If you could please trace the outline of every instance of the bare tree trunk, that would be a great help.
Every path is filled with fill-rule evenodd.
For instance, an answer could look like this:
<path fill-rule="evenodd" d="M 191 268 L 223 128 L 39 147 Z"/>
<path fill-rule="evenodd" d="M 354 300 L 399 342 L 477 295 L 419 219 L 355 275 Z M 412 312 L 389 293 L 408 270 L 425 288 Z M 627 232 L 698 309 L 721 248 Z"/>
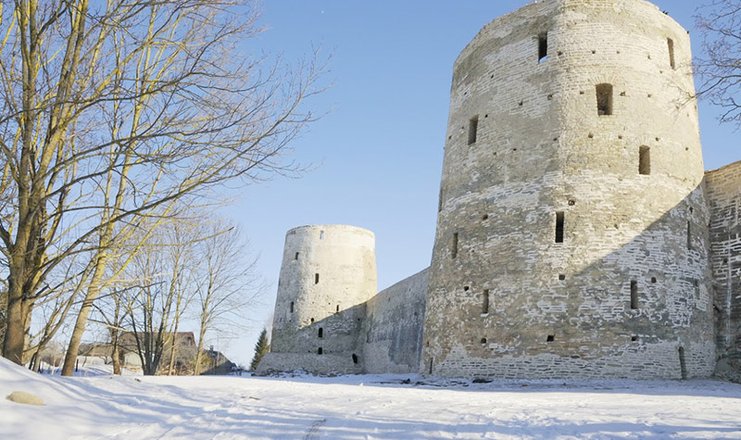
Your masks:
<path fill-rule="evenodd" d="M 25 333 L 23 303 L 23 293 L 20 287 L 12 277 L 9 281 L 7 313 L 7 324 L 3 349 L 3 356 L 15 363 L 21 365 L 23 364 L 23 353 L 25 345 Z"/>
<path fill-rule="evenodd" d="M 173 375 L 175 365 L 175 361 L 178 349 L 177 345 L 177 335 L 179 324 L 179 315 L 178 317 L 179 309 L 179 304 L 176 308 L 176 314 L 172 334 L 172 340 L 170 354 L 168 370 L 168 375 Z"/>
<path fill-rule="evenodd" d="M 112 352 L 111 357 L 112 355 L 112 359 L 113 375 L 122 375 L 122 369 L 120 357 L 120 349 L 117 341 L 113 343 Z"/>
<path fill-rule="evenodd" d="M 203 353 L 204 341 L 206 330 L 206 326 L 202 318 L 200 327 L 195 361 L 194 370 L 194 376 L 200 375 L 201 371 L 201 364 L 203 360 Z"/>
<path fill-rule="evenodd" d="M 115 304 L 114 311 L 113 322 L 110 328 L 112 351 L 111 355 L 112 359 L 113 375 L 122 375 L 122 369 L 120 355 L 121 357 L 119 342 L 120 330 L 120 323 L 121 299 L 117 297 L 114 298 Z"/>
<path fill-rule="evenodd" d="M 78 314 L 65 357 L 62 369 L 62 376 L 73 376 L 75 365 L 81 341 L 84 334 L 89 317 L 94 302 L 97 298 L 100 292 L 100 284 L 104 274 L 106 259 L 105 255 L 99 255 L 84 301 Z"/>

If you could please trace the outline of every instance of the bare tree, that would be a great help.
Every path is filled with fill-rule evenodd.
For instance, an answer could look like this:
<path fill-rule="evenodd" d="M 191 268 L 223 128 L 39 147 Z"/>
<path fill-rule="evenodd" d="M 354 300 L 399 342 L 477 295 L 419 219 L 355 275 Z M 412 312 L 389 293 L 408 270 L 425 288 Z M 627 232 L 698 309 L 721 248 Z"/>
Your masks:
<path fill-rule="evenodd" d="M 157 373 L 167 344 L 172 336 L 168 331 L 171 323 L 172 306 L 176 288 L 178 267 L 169 266 L 164 256 L 161 243 L 152 243 L 136 256 L 133 263 L 130 267 L 130 275 L 138 285 L 128 291 L 126 315 L 129 319 L 129 325 L 132 331 L 127 335 L 132 337 L 145 375 L 153 375 Z"/>
<path fill-rule="evenodd" d="M 236 226 L 220 221 L 215 221 L 210 227 L 206 236 L 199 248 L 201 257 L 198 263 L 198 279 L 195 306 L 197 310 L 199 323 L 198 344 L 197 348 L 194 374 L 199 375 L 207 332 L 220 331 L 223 324 L 228 324 L 233 327 L 240 324 L 235 321 L 243 320 L 243 313 L 246 307 L 254 303 L 257 296 L 261 290 L 260 281 L 255 275 L 256 258 L 245 262 L 244 250 L 249 247 L 240 237 L 240 232 Z"/>
<path fill-rule="evenodd" d="M 313 116 L 302 111 L 302 102 L 313 93 L 317 72 L 313 61 L 295 71 L 283 70 L 263 57 L 246 58 L 247 49 L 238 43 L 257 34 L 255 8 L 228 0 L 109 0 L 92 4 L 87 0 L 21 0 L 0 5 L 3 38 L 0 42 L 0 150 L 5 163 L 0 178 L 0 238 L 7 263 L 7 323 L 2 356 L 22 364 L 25 338 L 35 304 L 74 280 L 60 304 L 60 310 L 69 312 L 75 294 L 83 294 L 62 374 L 70 374 L 93 303 L 125 268 L 110 269 L 111 261 L 119 261 L 120 244 L 141 236 L 125 264 L 129 264 L 148 239 L 142 228 L 157 228 L 157 220 L 173 216 L 182 199 L 202 195 L 227 180 L 249 182 L 276 172 L 290 172 L 296 169 L 281 156 L 288 143 Z M 85 259 L 72 274 L 64 263 L 75 257 Z"/>
<path fill-rule="evenodd" d="M 699 97 L 705 97 L 723 110 L 719 120 L 741 126 L 741 0 L 713 0 L 697 9 L 696 24 L 702 35 L 702 41 L 703 52 L 696 60 L 696 70 L 700 74 L 701 82 L 698 93 Z"/>

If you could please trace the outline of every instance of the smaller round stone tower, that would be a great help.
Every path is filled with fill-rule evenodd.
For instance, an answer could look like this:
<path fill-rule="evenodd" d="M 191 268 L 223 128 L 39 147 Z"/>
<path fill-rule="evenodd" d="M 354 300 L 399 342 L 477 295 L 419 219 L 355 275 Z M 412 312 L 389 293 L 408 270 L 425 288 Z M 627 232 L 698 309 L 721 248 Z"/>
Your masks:
<path fill-rule="evenodd" d="M 287 231 L 273 321 L 271 352 L 260 364 L 260 371 L 301 369 L 316 373 L 356 373 L 362 371 L 361 352 L 356 348 L 365 310 L 365 302 L 377 293 L 377 277 L 375 255 L 375 238 L 372 232 L 361 228 L 344 225 L 310 225 L 295 228 Z"/>

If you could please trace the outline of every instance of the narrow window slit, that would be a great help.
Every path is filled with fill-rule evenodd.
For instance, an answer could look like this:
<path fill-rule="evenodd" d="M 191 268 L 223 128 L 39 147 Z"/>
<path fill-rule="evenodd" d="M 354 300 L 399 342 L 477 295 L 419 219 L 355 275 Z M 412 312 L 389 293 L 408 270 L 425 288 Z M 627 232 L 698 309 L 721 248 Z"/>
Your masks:
<path fill-rule="evenodd" d="M 670 38 L 668 38 L 667 41 L 669 57 L 670 65 L 673 70 L 676 70 L 675 56 L 674 45 L 674 41 Z"/>
<path fill-rule="evenodd" d="M 478 119 L 478 115 L 475 116 L 469 120 L 468 139 L 468 144 L 470 145 L 476 143 L 477 139 Z"/>
<path fill-rule="evenodd" d="M 482 302 L 482 314 L 488 314 L 489 312 L 490 300 L 490 292 L 487 288 L 483 291 Z"/>
<path fill-rule="evenodd" d="M 294 302 L 290 302 L 290 313 L 294 313 Z"/>
<path fill-rule="evenodd" d="M 609 115 L 613 115 L 613 85 L 604 83 L 596 86 L 597 107 L 597 111 L 599 116 Z"/>
<path fill-rule="evenodd" d="M 687 244 L 687 249 L 690 250 L 692 249 L 692 242 L 691 221 L 687 221 L 687 230 L 686 228 L 687 234 L 687 238 L 686 236 Z"/>
<path fill-rule="evenodd" d="M 323 353 L 323 348 L 321 347 L 320 346 L 317 350 L 317 354 L 320 355 L 324 354 Z"/>
<path fill-rule="evenodd" d="M 633 311 L 638 309 L 638 285 L 636 280 L 631 280 L 630 285 L 630 307 Z"/>
<path fill-rule="evenodd" d="M 356 354 L 352 354 L 352 360 L 354 364 L 358 364 L 358 356 Z"/>
<path fill-rule="evenodd" d="M 458 252 L 458 247 L 459 235 L 456 231 L 453 235 L 451 247 L 451 255 L 454 260 L 457 256 Z"/>
<path fill-rule="evenodd" d="M 320 327 L 318 330 L 318 338 L 323 338 L 323 328 Z"/>
<path fill-rule="evenodd" d="M 319 273 L 315 273 L 315 284 L 318 284 L 319 282 Z"/>
<path fill-rule="evenodd" d="M 555 237 L 555 243 L 564 243 L 564 220 L 565 220 L 563 211 L 557 211 L 556 214 Z"/>
<path fill-rule="evenodd" d="M 538 63 L 541 63 L 548 60 L 548 35 L 546 31 L 538 36 Z"/>
<path fill-rule="evenodd" d="M 651 175 L 651 164 L 650 151 L 650 147 L 646 146 L 641 146 L 639 149 L 639 175 Z"/>

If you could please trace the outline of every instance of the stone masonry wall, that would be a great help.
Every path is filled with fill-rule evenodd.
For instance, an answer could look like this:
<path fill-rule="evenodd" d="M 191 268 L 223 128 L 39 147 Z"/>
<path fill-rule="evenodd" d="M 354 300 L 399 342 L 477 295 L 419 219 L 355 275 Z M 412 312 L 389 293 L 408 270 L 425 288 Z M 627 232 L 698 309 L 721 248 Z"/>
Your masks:
<path fill-rule="evenodd" d="M 709 206 L 711 211 L 710 228 L 711 250 L 710 256 L 714 279 L 716 322 L 716 338 L 718 350 L 718 363 L 716 372 L 718 376 L 741 382 L 741 160 L 714 171 L 707 172 L 705 181 Z"/>
<path fill-rule="evenodd" d="M 363 354 L 364 372 L 369 373 L 404 373 L 417 371 L 420 359 L 426 295 L 428 284 L 428 268 L 399 282 L 380 292 L 366 304 L 366 313 L 362 333 L 366 337 L 363 341 Z"/>
<path fill-rule="evenodd" d="M 488 24 L 461 53 L 454 67 L 437 228 L 426 307 L 422 372 L 436 375 L 546 378 L 557 377 L 675 377 L 710 376 L 714 370 L 713 325 L 708 259 L 708 214 L 702 185 L 703 171 L 696 106 L 686 98 L 693 95 L 690 44 L 686 31 L 652 4 L 642 0 L 548 0 L 534 3 Z"/>

